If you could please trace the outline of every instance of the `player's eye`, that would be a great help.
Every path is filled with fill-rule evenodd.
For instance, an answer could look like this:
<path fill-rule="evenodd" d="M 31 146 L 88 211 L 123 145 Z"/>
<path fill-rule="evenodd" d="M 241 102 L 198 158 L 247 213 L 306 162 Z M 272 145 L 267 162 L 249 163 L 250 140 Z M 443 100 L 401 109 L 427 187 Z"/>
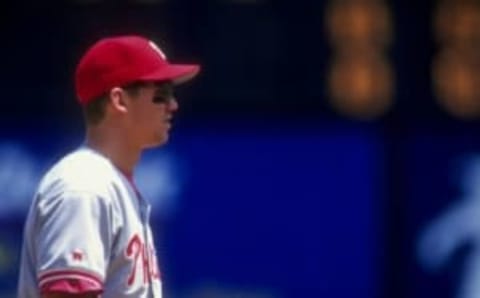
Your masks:
<path fill-rule="evenodd" d="M 159 104 L 163 104 L 167 103 L 173 99 L 174 99 L 174 94 L 173 85 L 169 83 L 165 83 L 165 84 L 160 85 L 156 91 L 154 96 L 152 100 L 155 103 Z"/>
<path fill-rule="evenodd" d="M 162 95 L 155 95 L 152 100 L 154 102 L 152 103 L 161 104 L 168 103 L 173 97 Z"/>

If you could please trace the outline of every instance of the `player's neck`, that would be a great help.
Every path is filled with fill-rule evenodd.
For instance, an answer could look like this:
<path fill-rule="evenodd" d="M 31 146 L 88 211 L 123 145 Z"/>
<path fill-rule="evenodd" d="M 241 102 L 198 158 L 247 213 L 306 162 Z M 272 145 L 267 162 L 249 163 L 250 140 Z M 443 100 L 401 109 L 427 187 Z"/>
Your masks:
<path fill-rule="evenodd" d="M 87 128 L 86 137 L 86 145 L 96 151 L 103 155 L 111 161 L 113 165 L 127 175 L 133 175 L 134 169 L 140 158 L 142 149 L 131 145 L 126 138 L 119 138 L 118 134 L 106 133 L 99 128 Z"/>

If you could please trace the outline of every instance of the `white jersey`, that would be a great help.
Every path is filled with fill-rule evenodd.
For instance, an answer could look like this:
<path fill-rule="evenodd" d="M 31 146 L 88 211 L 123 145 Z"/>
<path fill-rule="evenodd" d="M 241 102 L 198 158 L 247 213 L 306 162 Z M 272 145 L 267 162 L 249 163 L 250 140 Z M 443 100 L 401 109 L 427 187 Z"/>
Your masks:
<path fill-rule="evenodd" d="M 86 289 L 101 290 L 103 298 L 139 298 L 162 297 L 160 276 L 149 221 L 150 205 L 142 199 L 129 179 L 124 175 L 103 156 L 89 148 L 81 148 L 62 159 L 46 174 L 40 184 L 27 218 L 24 233 L 18 291 L 18 298 L 34 298 L 41 297 L 41 291 L 55 291 L 69 289 Z"/>

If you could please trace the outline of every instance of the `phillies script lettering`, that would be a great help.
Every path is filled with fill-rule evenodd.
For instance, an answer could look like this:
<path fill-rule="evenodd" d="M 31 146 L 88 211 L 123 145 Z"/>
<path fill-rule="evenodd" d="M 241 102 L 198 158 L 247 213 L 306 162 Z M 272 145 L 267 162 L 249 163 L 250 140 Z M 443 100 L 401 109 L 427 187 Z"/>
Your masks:
<path fill-rule="evenodd" d="M 135 283 L 137 276 L 138 271 L 143 275 L 143 284 L 146 284 L 150 282 L 155 279 L 160 279 L 157 263 L 156 257 L 152 247 L 147 247 L 138 234 L 135 234 L 130 240 L 126 249 L 126 257 L 132 260 L 133 264 L 132 268 L 127 280 L 127 285 L 131 286 Z"/>

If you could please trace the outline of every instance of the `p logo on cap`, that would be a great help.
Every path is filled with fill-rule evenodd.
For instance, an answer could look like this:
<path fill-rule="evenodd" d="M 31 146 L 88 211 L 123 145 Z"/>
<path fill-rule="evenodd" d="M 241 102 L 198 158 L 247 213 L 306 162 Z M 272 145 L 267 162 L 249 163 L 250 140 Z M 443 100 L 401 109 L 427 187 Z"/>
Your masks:
<path fill-rule="evenodd" d="M 156 51 L 157 51 L 162 58 L 162 59 L 167 60 L 166 55 L 164 53 L 153 41 L 149 41 L 149 45 Z"/>

